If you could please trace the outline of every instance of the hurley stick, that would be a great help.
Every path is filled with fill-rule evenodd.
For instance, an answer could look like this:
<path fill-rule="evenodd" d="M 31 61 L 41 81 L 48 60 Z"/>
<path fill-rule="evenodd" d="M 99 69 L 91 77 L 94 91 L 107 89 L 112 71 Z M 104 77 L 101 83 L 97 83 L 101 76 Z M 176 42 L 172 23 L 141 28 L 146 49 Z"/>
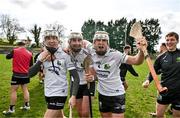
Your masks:
<path fill-rule="evenodd" d="M 155 82 L 156 87 L 160 94 L 161 93 L 166 92 L 168 90 L 167 87 L 162 87 L 159 80 L 158 81 L 158 77 L 155 71 L 152 63 L 151 58 L 150 58 L 146 48 L 143 49 L 145 50 L 143 50 L 146 61 L 148 65 L 148 67 Z M 135 22 L 131 28 L 130 32 L 130 36 L 134 37 L 136 40 L 141 39 L 139 38 L 143 38 L 142 32 L 142 28 L 140 22 Z"/>
<path fill-rule="evenodd" d="M 90 74 L 91 73 L 90 68 L 91 62 L 92 64 L 92 60 L 90 56 L 91 55 L 87 55 L 87 57 L 85 58 L 83 63 L 85 71 L 86 74 Z M 92 109 L 92 104 L 90 90 L 90 83 L 89 82 L 87 83 L 88 87 L 89 97 L 88 95 L 89 99 L 89 105 L 90 113 L 90 117 L 93 118 Z"/>
<path fill-rule="evenodd" d="M 73 106 L 69 105 L 70 109 L 69 114 L 69 118 L 73 118 L 72 107 Z"/>

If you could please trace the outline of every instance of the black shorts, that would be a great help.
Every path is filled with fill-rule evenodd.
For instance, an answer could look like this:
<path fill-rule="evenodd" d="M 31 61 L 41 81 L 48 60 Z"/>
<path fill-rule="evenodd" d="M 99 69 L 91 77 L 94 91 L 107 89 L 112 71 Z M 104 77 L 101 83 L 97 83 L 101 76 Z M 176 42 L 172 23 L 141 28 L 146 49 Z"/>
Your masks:
<path fill-rule="evenodd" d="M 95 92 L 95 82 L 91 82 L 90 85 L 90 90 L 88 90 L 87 84 L 83 85 L 80 85 L 78 91 L 77 95 L 76 96 L 77 99 L 80 99 L 84 97 L 82 96 L 89 96 L 89 94 L 92 96 L 94 96 Z"/>
<path fill-rule="evenodd" d="M 168 92 L 166 93 L 165 93 L 158 95 L 157 100 L 158 103 L 161 104 L 165 105 L 170 104 L 172 104 L 171 107 L 176 110 L 180 110 L 180 93 L 174 93 L 170 92 L 172 93 Z"/>
<path fill-rule="evenodd" d="M 24 77 L 26 78 L 21 78 L 13 76 L 12 75 L 11 81 L 11 85 L 21 85 L 28 84 L 30 82 L 30 78 Z"/>
<path fill-rule="evenodd" d="M 120 113 L 124 113 L 125 111 L 125 94 L 116 96 L 105 96 L 99 93 L 99 108 L 100 112 L 105 112 Z"/>
<path fill-rule="evenodd" d="M 46 97 L 45 95 L 45 99 L 47 103 L 47 107 L 48 109 L 57 110 L 63 109 L 67 98 L 67 96 L 58 96 Z"/>

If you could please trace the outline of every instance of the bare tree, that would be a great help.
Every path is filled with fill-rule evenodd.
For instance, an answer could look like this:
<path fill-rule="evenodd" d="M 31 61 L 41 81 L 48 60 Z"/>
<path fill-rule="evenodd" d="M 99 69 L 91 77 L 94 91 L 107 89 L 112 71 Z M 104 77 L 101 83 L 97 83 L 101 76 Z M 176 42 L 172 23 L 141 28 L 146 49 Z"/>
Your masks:
<path fill-rule="evenodd" d="M 21 32 L 25 32 L 24 28 L 20 26 L 19 22 L 18 20 L 14 18 L 10 18 L 10 16 L 6 14 L 2 14 L 4 15 L 1 15 L 0 20 L 0 27 L 2 30 L 2 32 L 6 37 L 9 42 L 9 44 L 13 44 L 17 37 L 17 34 Z"/>
<path fill-rule="evenodd" d="M 35 41 L 37 45 L 36 45 L 38 48 L 39 44 L 39 39 L 41 31 L 41 27 L 38 27 L 36 23 L 32 29 L 30 29 L 30 31 L 34 36 Z"/>

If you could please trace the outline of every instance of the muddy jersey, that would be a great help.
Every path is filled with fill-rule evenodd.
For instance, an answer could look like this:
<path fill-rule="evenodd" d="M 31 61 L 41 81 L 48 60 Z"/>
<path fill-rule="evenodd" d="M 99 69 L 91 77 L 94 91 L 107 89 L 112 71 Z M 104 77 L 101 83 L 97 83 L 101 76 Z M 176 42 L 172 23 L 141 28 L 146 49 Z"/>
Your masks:
<path fill-rule="evenodd" d="M 84 77 L 85 77 L 85 72 L 83 63 L 85 58 L 88 56 L 86 55 L 89 55 L 87 50 L 82 48 L 80 52 L 76 55 L 75 56 L 71 54 L 69 55 L 71 55 L 71 59 L 73 62 L 79 75 L 80 81 L 80 83 L 78 84 L 82 85 L 87 84 L 87 82 Z"/>
<path fill-rule="evenodd" d="M 97 88 L 99 93 L 103 95 L 110 96 L 112 96 L 121 95 L 125 93 L 124 86 L 123 88 L 122 82 L 119 75 L 120 71 L 119 66 L 120 68 L 121 63 L 125 63 L 127 59 L 127 58 L 126 54 L 124 54 L 118 51 L 112 49 L 108 49 L 107 53 L 103 56 L 99 56 L 95 53 L 92 54 L 93 64 L 93 66 L 96 72 L 96 74 L 98 78 L 98 84 Z"/>
<path fill-rule="evenodd" d="M 43 62 L 44 71 L 45 77 L 44 82 L 45 96 L 49 97 L 52 96 L 67 96 L 68 94 L 68 83 L 66 75 L 67 74 L 67 70 L 71 70 L 76 68 L 75 67 L 70 58 L 70 56 L 63 51 L 62 50 L 60 47 L 54 54 L 56 59 L 54 61 L 54 68 L 51 61 L 47 61 Z M 41 55 L 40 54 L 38 58 L 40 58 Z"/>

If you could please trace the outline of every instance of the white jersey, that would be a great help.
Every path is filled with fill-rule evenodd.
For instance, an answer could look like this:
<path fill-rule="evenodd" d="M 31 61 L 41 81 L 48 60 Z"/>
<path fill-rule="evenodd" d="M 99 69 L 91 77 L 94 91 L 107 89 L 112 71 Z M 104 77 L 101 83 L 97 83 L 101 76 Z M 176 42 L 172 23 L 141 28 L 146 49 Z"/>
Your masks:
<path fill-rule="evenodd" d="M 98 84 L 97 89 L 100 94 L 108 96 L 112 96 L 121 95 L 125 93 L 124 86 L 123 87 L 122 82 L 119 75 L 120 71 L 119 66 L 120 68 L 121 63 L 125 63 L 127 59 L 127 58 L 126 54 L 124 54 L 118 51 L 116 51 L 112 49 L 108 49 L 107 53 L 103 56 L 99 56 L 95 53 L 92 54 L 93 64 L 94 69 L 95 69 L 98 80 Z"/>
<path fill-rule="evenodd" d="M 54 54 L 56 58 L 54 61 L 55 70 L 54 72 L 54 68 L 52 64 L 52 61 L 47 61 L 43 62 L 44 72 L 45 75 L 44 82 L 45 96 L 49 97 L 52 96 L 67 96 L 68 94 L 68 83 L 66 75 L 67 75 L 67 70 L 71 70 L 76 68 L 75 67 L 71 60 L 70 56 L 63 51 L 62 50 L 60 47 Z"/>
<path fill-rule="evenodd" d="M 82 85 L 87 84 L 87 82 L 84 77 L 85 77 L 85 71 L 83 65 L 84 60 L 87 56 L 88 55 L 90 54 L 87 52 L 88 51 L 83 48 L 82 48 L 80 52 L 75 55 L 76 56 L 71 55 L 72 61 L 73 61 L 77 71 L 79 75 L 80 81 L 80 83 L 78 84 Z"/>

